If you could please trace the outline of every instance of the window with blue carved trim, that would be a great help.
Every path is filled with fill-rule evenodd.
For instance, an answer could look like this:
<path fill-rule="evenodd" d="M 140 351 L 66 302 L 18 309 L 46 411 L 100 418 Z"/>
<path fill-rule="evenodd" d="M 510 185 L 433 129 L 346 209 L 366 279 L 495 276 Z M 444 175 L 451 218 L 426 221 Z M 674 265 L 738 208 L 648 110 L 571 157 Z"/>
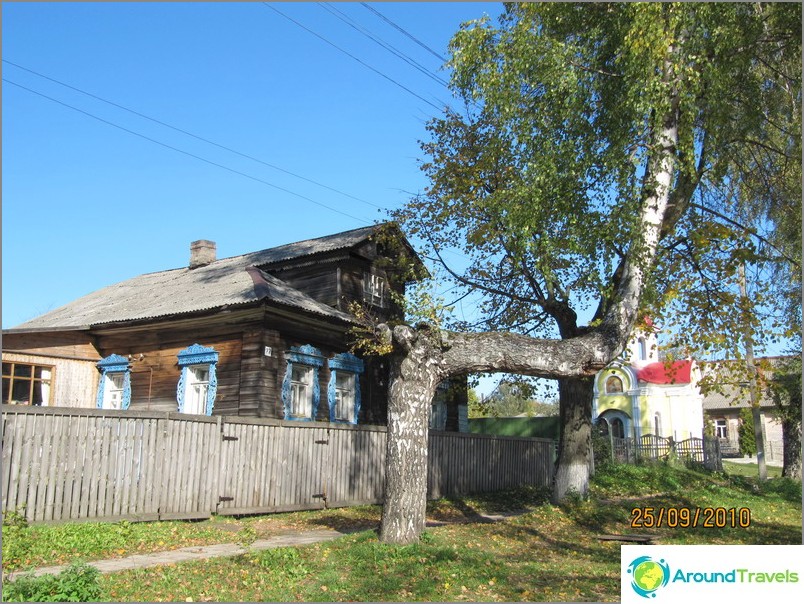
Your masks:
<path fill-rule="evenodd" d="M 360 384 L 359 375 L 364 372 L 364 364 L 362 360 L 350 353 L 342 353 L 328 360 L 330 372 L 330 380 L 328 388 L 329 418 L 331 422 L 357 424 L 361 405 L 360 394 Z"/>
<path fill-rule="evenodd" d="M 212 348 L 194 344 L 179 352 L 177 356 L 181 373 L 177 389 L 178 412 L 183 413 L 201 415 L 212 415 L 217 388 L 217 378 L 216 371 L 219 354 Z"/>
<path fill-rule="evenodd" d="M 97 363 L 97 367 L 101 374 L 99 384 L 96 405 L 98 409 L 109 409 L 124 410 L 129 407 L 131 397 L 130 370 L 128 359 L 120 355 L 112 354 Z"/>
<path fill-rule="evenodd" d="M 318 409 L 320 399 L 319 370 L 324 364 L 324 359 L 319 350 L 309 344 L 298 347 L 292 347 L 285 355 L 287 366 L 282 386 L 282 399 L 284 410 L 284 416 L 286 420 L 311 421 L 315 419 Z"/>
<path fill-rule="evenodd" d="M 355 387 L 355 375 L 350 373 L 336 372 L 336 391 L 334 417 L 335 421 L 344 421 L 348 422 L 353 421 L 354 417 Z"/>
<path fill-rule="evenodd" d="M 313 368 L 301 365 L 295 365 L 292 367 L 291 382 L 291 391 L 289 411 L 288 415 L 290 419 L 297 419 L 312 418 L 313 388 Z"/>

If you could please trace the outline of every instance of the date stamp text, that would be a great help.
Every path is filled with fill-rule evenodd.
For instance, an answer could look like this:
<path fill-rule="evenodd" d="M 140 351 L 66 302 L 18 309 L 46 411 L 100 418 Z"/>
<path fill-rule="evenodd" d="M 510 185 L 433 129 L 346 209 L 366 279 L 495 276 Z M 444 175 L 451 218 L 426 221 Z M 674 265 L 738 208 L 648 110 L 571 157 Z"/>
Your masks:
<path fill-rule="evenodd" d="M 744 508 L 705 507 L 701 508 L 673 507 L 652 507 L 646 506 L 631 509 L 630 528 L 749 528 L 751 521 L 750 508 Z"/>

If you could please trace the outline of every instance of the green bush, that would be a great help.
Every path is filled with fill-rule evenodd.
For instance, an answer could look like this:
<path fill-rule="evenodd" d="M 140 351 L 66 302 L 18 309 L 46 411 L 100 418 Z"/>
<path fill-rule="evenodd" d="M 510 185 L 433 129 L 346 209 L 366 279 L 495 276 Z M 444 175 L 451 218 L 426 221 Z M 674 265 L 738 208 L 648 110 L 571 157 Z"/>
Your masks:
<path fill-rule="evenodd" d="M 101 596 L 101 590 L 98 579 L 100 574 L 96 568 L 85 564 L 73 564 L 57 575 L 48 574 L 39 576 L 24 575 L 13 581 L 4 581 L 2 589 L 3 600 L 14 602 L 85 602 L 98 601 Z"/>
<path fill-rule="evenodd" d="M 751 457 L 756 454 L 757 450 L 752 409 L 745 408 L 740 410 L 740 423 L 738 433 L 740 453 Z"/>

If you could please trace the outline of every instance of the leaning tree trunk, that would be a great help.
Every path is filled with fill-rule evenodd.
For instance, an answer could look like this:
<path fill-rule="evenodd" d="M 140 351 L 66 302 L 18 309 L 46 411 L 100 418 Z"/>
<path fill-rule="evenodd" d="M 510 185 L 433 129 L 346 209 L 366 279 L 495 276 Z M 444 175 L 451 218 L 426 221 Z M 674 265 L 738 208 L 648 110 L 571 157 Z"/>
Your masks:
<path fill-rule="evenodd" d="M 399 326 L 394 331 L 395 340 L 400 343 L 407 354 L 396 353 L 392 359 L 389 392 L 385 472 L 385 493 L 380 532 L 380 540 L 385 543 L 408 544 L 418 540 L 425 527 L 428 464 L 428 446 L 429 412 L 439 378 L 437 367 L 427 334 L 417 333 L 407 326 Z"/>
<path fill-rule="evenodd" d="M 561 428 L 558 453 L 553 481 L 552 503 L 560 503 L 569 495 L 573 493 L 583 496 L 587 495 L 590 472 L 590 460 L 592 456 L 591 425 L 593 386 L 593 377 L 571 377 L 559 379 L 560 424 Z"/>

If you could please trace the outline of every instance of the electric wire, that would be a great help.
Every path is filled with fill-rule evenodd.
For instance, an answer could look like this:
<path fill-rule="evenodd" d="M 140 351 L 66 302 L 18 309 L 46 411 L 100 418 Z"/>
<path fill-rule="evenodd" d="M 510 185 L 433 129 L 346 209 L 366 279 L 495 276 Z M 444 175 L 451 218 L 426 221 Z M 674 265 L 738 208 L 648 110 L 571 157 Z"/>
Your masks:
<path fill-rule="evenodd" d="M 392 78 L 379 70 L 366 63 L 359 58 L 340 47 L 314 31 L 310 29 L 294 19 L 280 11 L 266 2 L 262 2 L 263 6 L 272 10 L 278 14 L 331 46 L 392 83 L 429 105 L 439 112 L 443 111 L 443 107 L 438 106 Z"/>
<path fill-rule="evenodd" d="M 89 112 L 12 81 L 4 77 L 2 81 L 17 87 L 92 118 L 96 120 L 158 145 L 211 165 L 260 183 L 299 198 L 336 213 L 366 224 L 374 224 L 370 221 L 352 215 L 270 182 L 186 151 L 147 136 L 95 115 Z"/>
<path fill-rule="evenodd" d="M 367 9 L 386 22 L 409 38 L 417 44 L 432 54 L 443 63 L 448 63 L 447 59 L 411 34 L 368 4 L 364 2 L 359 3 Z"/>
<path fill-rule="evenodd" d="M 330 3 L 324 2 L 317 3 L 331 14 L 374 42 L 387 50 L 394 55 L 407 63 L 428 77 L 446 88 L 448 87 L 448 82 L 441 78 L 407 55 L 390 44 L 384 41 L 356 22 L 343 12 Z"/>
<path fill-rule="evenodd" d="M 3 58 L 3 62 L 42 78 L 112 106 L 128 112 L 132 114 L 183 134 L 190 137 L 271 168 L 320 187 L 381 210 L 385 210 L 386 208 L 293 172 L 250 155 L 246 154 L 193 133 L 142 113 L 125 106 L 86 91 Z"/>

